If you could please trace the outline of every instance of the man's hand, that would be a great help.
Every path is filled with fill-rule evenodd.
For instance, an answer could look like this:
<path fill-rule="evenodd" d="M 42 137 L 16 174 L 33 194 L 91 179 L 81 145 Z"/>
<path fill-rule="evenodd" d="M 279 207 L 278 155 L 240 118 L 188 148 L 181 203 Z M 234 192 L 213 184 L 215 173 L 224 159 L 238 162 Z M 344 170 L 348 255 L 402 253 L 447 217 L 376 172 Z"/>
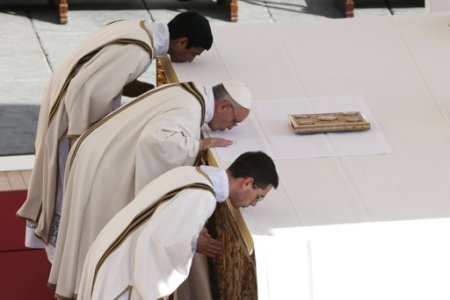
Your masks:
<path fill-rule="evenodd" d="M 207 137 L 209 138 L 202 139 L 201 142 L 201 150 L 203 151 L 213 147 L 226 147 L 232 144 L 233 142 L 230 140 L 221 138 L 213 137 Z"/>
<path fill-rule="evenodd" d="M 224 246 L 218 241 L 212 238 L 206 228 L 203 228 L 201 232 L 197 241 L 197 247 L 196 252 L 207 256 L 213 258 L 217 256 L 218 255 L 222 255 L 224 251 Z"/>

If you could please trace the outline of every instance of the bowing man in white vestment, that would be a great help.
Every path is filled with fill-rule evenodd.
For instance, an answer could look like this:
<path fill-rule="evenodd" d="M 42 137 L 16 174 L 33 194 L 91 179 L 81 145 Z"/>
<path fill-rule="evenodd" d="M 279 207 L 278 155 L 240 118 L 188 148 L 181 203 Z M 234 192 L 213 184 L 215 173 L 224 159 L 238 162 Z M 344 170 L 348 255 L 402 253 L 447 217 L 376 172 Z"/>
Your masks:
<path fill-rule="evenodd" d="M 52 261 L 52 250 L 55 244 L 56 233 L 51 230 L 57 227 L 60 218 L 63 178 L 67 155 L 73 141 L 94 123 L 119 106 L 122 95 L 134 97 L 150 89 L 152 85 L 136 79 L 145 72 L 155 57 L 160 57 L 168 53 L 173 61 L 182 62 L 190 62 L 205 50 L 211 47 L 213 39 L 209 23 L 203 16 L 192 12 L 186 12 L 178 15 L 167 24 L 133 20 L 116 21 L 91 34 L 86 40 L 72 50 L 59 65 L 50 79 L 41 107 L 35 144 L 36 157 L 31 176 L 27 199 L 17 215 L 28 220 L 26 246 L 36 247 L 41 240 L 46 244 L 50 261 Z"/>
<path fill-rule="evenodd" d="M 154 89 L 121 107 L 108 115 L 82 134 L 74 144 L 68 157 L 65 178 L 65 188 L 63 205 L 54 258 L 49 279 L 49 284 L 56 287 L 56 296 L 63 298 L 72 298 L 78 285 L 85 256 L 89 247 L 105 224 L 119 211 L 128 204 L 145 185 L 158 176 L 176 167 L 198 165 L 205 150 L 211 147 L 224 147 L 231 144 L 230 140 L 219 138 L 209 138 L 201 139 L 201 126 L 206 123 L 213 130 L 222 130 L 231 129 L 248 116 L 251 102 L 251 93 L 245 84 L 235 81 L 228 81 L 210 88 L 190 83 L 170 84 Z"/>
<path fill-rule="evenodd" d="M 119 212 L 102 230 L 90 248 L 84 265 L 77 299 L 141 299 L 152 300 L 170 295 L 188 275 L 200 232 L 218 203 L 224 202 L 227 198 L 235 208 L 254 206 L 267 195 L 271 189 L 278 187 L 278 177 L 275 166 L 271 158 L 262 152 L 247 152 L 238 157 L 227 170 L 208 166 L 176 168 L 160 176 L 145 186 L 132 202 Z"/>

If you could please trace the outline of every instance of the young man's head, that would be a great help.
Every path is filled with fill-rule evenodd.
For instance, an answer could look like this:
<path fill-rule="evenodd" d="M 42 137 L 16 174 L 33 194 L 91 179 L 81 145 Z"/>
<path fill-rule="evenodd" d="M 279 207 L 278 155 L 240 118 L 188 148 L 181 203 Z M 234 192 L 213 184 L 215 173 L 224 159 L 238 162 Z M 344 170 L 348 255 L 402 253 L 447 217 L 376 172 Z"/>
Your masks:
<path fill-rule="evenodd" d="M 174 17 L 168 24 L 170 39 L 169 49 L 168 52 L 173 62 L 191 62 L 194 58 L 202 53 L 205 49 L 208 50 L 211 48 L 213 42 L 213 38 L 209 22 L 205 17 L 195 12 L 183 12 Z"/>
<path fill-rule="evenodd" d="M 248 87 L 244 83 L 237 81 L 229 81 L 219 84 L 213 87 L 213 92 L 215 101 L 214 114 L 211 120 L 208 124 L 211 130 L 215 131 L 220 130 L 231 129 L 243 121 L 248 115 L 250 111 L 252 99 L 251 93 Z"/>
<path fill-rule="evenodd" d="M 247 152 L 241 155 L 231 164 L 227 170 L 230 188 L 229 198 L 232 204 L 236 208 L 243 207 L 254 206 L 266 196 L 272 188 L 277 188 L 278 186 L 279 180 L 275 165 L 272 159 L 263 152 L 259 151 L 257 152 Z"/>

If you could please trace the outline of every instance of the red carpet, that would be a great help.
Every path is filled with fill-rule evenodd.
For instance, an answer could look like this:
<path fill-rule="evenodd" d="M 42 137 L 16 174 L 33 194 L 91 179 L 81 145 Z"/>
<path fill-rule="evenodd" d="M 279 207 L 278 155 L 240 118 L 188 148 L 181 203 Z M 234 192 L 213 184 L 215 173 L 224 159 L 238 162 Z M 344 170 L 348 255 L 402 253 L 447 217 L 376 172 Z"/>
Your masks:
<path fill-rule="evenodd" d="M 50 265 L 43 250 L 38 250 L 28 249 L 24 247 L 24 240 L 25 222 L 14 215 L 25 199 L 26 195 L 26 191 L 12 191 L 10 192 L 0 192 L 0 218 L 1 222 L 0 231 L 0 299 L 28 300 L 33 299 L 39 300 L 54 299 L 53 294 L 53 290 L 47 287 L 47 280 L 50 269 Z"/>

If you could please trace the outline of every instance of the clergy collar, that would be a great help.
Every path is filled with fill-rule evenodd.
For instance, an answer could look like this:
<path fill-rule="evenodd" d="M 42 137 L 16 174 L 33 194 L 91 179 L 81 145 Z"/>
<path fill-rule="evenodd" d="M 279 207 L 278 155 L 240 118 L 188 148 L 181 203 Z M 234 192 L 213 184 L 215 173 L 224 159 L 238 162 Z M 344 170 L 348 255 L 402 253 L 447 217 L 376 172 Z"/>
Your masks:
<path fill-rule="evenodd" d="M 214 113 L 215 102 L 214 97 L 213 91 L 212 87 L 204 87 L 205 97 L 205 110 L 206 110 L 205 114 L 205 118 L 204 123 L 208 123 L 212 120 Z"/>
<path fill-rule="evenodd" d="M 216 195 L 217 202 L 222 203 L 228 198 L 229 194 L 229 184 L 228 177 L 225 170 L 220 168 L 209 166 L 202 165 L 200 168 L 209 178 L 212 182 L 214 191 Z"/>
<path fill-rule="evenodd" d="M 161 57 L 168 53 L 169 47 L 170 36 L 169 31 L 167 24 L 161 23 L 149 23 L 151 24 L 146 23 L 147 28 L 148 28 L 152 35 L 153 39 L 153 46 L 155 53 L 153 54 L 157 57 Z"/>

